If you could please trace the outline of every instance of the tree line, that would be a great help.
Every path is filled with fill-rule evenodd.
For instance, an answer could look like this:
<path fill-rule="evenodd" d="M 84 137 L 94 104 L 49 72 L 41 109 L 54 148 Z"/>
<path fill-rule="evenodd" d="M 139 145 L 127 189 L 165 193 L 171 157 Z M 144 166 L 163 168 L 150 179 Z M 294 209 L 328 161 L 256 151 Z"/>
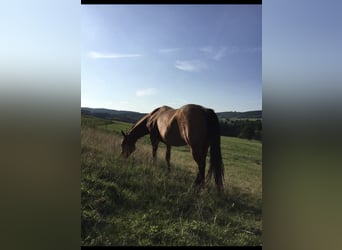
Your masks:
<path fill-rule="evenodd" d="M 220 120 L 220 132 L 222 136 L 229 136 L 234 137 L 245 138 L 250 140 L 253 139 L 261 141 L 262 139 L 262 123 L 260 119 L 255 120 L 243 119 L 239 119 L 235 120 L 231 119 L 226 119 L 224 120 Z"/>

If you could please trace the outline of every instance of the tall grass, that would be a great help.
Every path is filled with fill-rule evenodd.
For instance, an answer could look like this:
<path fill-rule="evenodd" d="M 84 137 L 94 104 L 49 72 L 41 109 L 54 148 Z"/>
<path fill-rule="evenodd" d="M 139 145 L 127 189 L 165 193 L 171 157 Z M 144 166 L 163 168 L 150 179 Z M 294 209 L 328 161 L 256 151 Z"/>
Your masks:
<path fill-rule="evenodd" d="M 261 245 L 261 143 L 234 138 L 222 137 L 222 153 L 225 166 L 225 193 L 221 196 L 217 195 L 213 179 L 210 185 L 200 192 L 195 192 L 192 187 L 197 173 L 197 167 L 187 147 L 172 148 L 171 157 L 171 171 L 167 170 L 166 163 L 164 159 L 165 147 L 161 146 L 158 152 L 158 160 L 156 165 L 152 165 L 151 148 L 148 143 L 148 138 L 138 141 L 136 151 L 127 160 L 119 159 L 121 137 L 117 133 L 113 133 L 115 125 L 102 125 L 101 129 L 88 124 L 81 127 L 81 163 L 82 179 L 81 184 L 82 206 L 82 245 L 171 245 Z M 125 125 L 120 123 L 120 130 Z"/>

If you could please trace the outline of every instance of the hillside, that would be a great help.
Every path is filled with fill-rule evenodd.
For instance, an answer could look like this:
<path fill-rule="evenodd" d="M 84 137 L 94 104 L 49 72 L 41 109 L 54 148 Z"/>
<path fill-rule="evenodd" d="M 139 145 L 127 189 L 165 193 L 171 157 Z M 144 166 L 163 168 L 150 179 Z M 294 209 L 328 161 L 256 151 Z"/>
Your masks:
<path fill-rule="evenodd" d="M 237 112 L 236 111 L 232 112 L 220 112 L 216 113 L 220 120 L 221 119 L 261 119 L 262 117 L 262 112 L 261 110 L 257 110 L 257 111 Z"/>
<path fill-rule="evenodd" d="M 198 169 L 187 146 L 179 147 L 172 147 L 171 160 L 171 171 L 167 170 L 164 157 L 165 153 L 165 145 L 161 144 L 158 152 L 157 164 L 153 164 L 151 160 L 151 144 L 148 136 L 141 138 L 137 143 L 136 151 L 127 159 L 120 158 L 122 136 L 120 131 L 131 127 L 131 123 L 112 121 L 96 118 L 92 116 L 82 115 L 81 127 L 81 246 L 261 246 L 262 242 L 262 145 L 259 141 L 228 137 L 221 137 L 221 148 L 225 171 L 224 194 L 217 195 L 213 179 L 198 193 L 192 188 Z M 207 157 L 207 167 L 210 161 Z"/>
<path fill-rule="evenodd" d="M 134 123 L 135 122 L 145 115 L 145 113 L 141 113 L 132 111 L 121 111 L 108 109 L 98 108 L 93 108 L 81 107 L 81 113 L 87 115 L 91 115 L 100 118 L 108 119 L 113 120 L 117 120 L 126 122 L 130 122 Z M 261 119 L 262 117 L 262 111 L 260 110 L 261 111 L 233 112 L 220 112 L 216 113 L 219 119 Z"/>
<path fill-rule="evenodd" d="M 87 115 L 91 115 L 96 117 L 105 119 L 116 120 L 133 123 L 137 121 L 146 114 L 137 112 L 129 111 L 121 111 L 108 109 L 98 108 L 91 108 L 81 107 L 81 114 Z"/>

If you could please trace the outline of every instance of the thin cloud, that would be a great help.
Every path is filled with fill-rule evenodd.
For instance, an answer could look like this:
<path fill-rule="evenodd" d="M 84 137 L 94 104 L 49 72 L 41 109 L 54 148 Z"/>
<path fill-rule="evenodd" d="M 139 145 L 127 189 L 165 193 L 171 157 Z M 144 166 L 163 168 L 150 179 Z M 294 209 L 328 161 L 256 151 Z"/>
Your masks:
<path fill-rule="evenodd" d="M 204 62 L 197 60 L 188 60 L 190 61 L 177 60 L 175 64 L 175 67 L 178 69 L 189 72 L 198 72 L 205 68 L 206 68 L 206 64 Z"/>
<path fill-rule="evenodd" d="M 157 89 L 153 88 L 146 88 L 148 89 L 137 90 L 136 92 L 136 96 L 140 97 L 145 96 L 153 95 L 157 94 L 158 90 L 157 92 Z"/>
<path fill-rule="evenodd" d="M 129 54 L 111 53 L 107 53 L 93 52 L 89 52 L 88 56 L 91 58 L 96 59 L 109 59 L 126 58 L 139 57 L 143 55 L 139 54 Z"/>
<path fill-rule="evenodd" d="M 222 46 L 218 48 L 216 46 L 216 48 L 212 46 L 205 46 L 198 49 L 200 50 L 200 51 L 207 55 L 208 58 L 214 60 L 218 61 L 220 60 L 228 54 L 231 54 L 239 52 L 239 50 L 236 46 L 232 46 L 226 47 L 228 46 Z"/>
<path fill-rule="evenodd" d="M 199 50 L 205 53 L 213 53 L 213 47 L 209 46 L 204 46 L 206 47 L 201 47 Z"/>

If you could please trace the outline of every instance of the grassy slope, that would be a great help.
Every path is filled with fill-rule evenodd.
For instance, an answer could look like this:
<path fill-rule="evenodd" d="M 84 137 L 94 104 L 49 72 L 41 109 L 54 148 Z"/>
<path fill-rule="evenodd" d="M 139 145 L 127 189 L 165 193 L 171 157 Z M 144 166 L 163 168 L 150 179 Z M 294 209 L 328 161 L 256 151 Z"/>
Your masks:
<path fill-rule="evenodd" d="M 197 167 L 191 156 L 187 147 L 173 147 L 171 155 L 171 172 L 167 172 L 164 157 L 165 153 L 162 144 L 158 152 L 159 157 L 157 166 L 151 165 L 151 148 L 148 142 L 148 137 L 138 141 L 137 150 L 128 160 L 118 159 L 121 139 L 118 131 L 128 129 L 132 124 L 117 122 L 113 124 L 106 124 L 104 120 L 83 117 L 81 133 L 81 160 L 82 180 L 81 184 L 82 200 L 82 245 L 261 245 L 261 171 L 261 143 L 237 138 L 223 137 L 221 142 L 222 152 L 225 168 L 225 194 L 221 197 L 216 194 L 213 179 L 210 186 L 199 193 L 194 193 L 191 187 L 195 179 Z"/>

